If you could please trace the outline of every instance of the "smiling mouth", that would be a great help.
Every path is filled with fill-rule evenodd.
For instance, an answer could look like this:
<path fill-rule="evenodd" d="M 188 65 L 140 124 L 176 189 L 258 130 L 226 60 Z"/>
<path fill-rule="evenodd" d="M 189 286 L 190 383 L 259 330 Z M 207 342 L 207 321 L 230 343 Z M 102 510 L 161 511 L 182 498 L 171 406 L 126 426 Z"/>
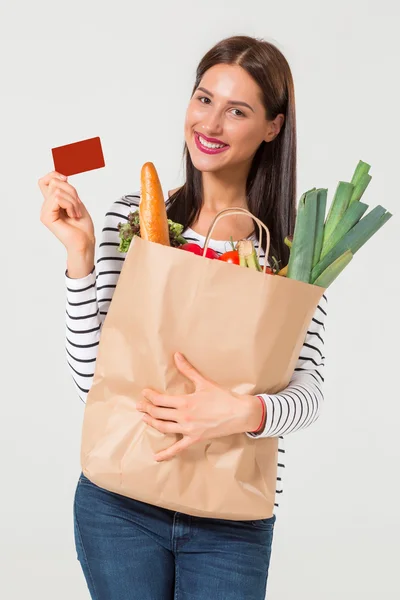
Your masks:
<path fill-rule="evenodd" d="M 223 152 L 229 148 L 229 144 L 223 144 L 211 143 L 204 139 L 201 135 L 194 131 L 194 134 L 196 145 L 200 150 L 207 154 L 215 154 Z"/>

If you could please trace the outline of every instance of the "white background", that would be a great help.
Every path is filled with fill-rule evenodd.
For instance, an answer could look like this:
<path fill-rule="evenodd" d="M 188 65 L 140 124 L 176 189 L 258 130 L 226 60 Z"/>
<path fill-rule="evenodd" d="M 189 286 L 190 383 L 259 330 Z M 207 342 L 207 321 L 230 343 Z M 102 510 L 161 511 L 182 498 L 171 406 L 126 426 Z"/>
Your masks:
<path fill-rule="evenodd" d="M 72 503 L 79 472 L 80 433 L 84 407 L 73 388 L 64 357 L 65 249 L 38 221 L 42 198 L 36 181 L 53 168 L 50 148 L 100 135 L 107 167 L 70 178 L 92 215 L 99 234 L 106 210 L 120 195 L 138 191 L 140 166 L 149 159 L 156 164 L 165 192 L 182 183 L 183 123 L 197 64 L 205 52 L 221 38 L 236 34 L 254 35 L 275 43 L 289 60 L 295 81 L 298 127 L 298 195 L 311 187 L 329 187 L 329 203 L 339 179 L 349 180 L 359 159 L 370 162 L 373 179 L 363 200 L 373 206 L 381 204 L 395 215 L 361 251 L 331 288 L 326 337 L 325 409 L 319 421 L 309 429 L 286 438 L 285 488 L 276 526 L 267 597 L 271 600 L 393 600 L 400 597 L 398 570 L 400 528 L 399 507 L 399 255 L 399 52 L 399 5 L 395 0 L 330 2 L 287 0 L 283 3 L 254 0 L 219 0 L 152 2 L 1 2 L 0 26 L 1 104 L 0 119 L 1 197 L 3 209 L 1 219 L 1 475 L 0 595 L 8 600 L 27 598 L 46 600 L 77 600 L 90 598 L 76 557 L 73 536 Z"/>

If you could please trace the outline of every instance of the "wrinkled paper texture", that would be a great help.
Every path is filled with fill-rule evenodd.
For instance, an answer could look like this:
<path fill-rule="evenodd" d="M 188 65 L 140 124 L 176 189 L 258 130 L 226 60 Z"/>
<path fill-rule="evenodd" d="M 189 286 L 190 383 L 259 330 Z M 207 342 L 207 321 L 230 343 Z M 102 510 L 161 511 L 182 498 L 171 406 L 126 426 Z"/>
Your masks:
<path fill-rule="evenodd" d="M 87 398 L 82 429 L 81 464 L 84 474 L 94 483 L 106 489 L 144 502 L 191 515 L 235 520 L 260 519 L 272 516 L 274 508 L 278 455 L 278 438 L 251 439 L 244 433 L 195 444 L 169 461 L 157 463 L 152 456 L 176 441 L 180 436 L 160 433 L 143 422 L 142 414 L 134 409 L 144 387 L 176 395 L 193 392 L 192 384 L 176 369 L 173 356 L 176 351 L 182 352 L 201 374 L 236 392 L 245 394 L 278 393 L 289 384 L 307 332 L 324 289 L 283 277 L 270 275 L 147 241 L 135 237 L 128 252 L 102 329 L 93 383 Z"/>

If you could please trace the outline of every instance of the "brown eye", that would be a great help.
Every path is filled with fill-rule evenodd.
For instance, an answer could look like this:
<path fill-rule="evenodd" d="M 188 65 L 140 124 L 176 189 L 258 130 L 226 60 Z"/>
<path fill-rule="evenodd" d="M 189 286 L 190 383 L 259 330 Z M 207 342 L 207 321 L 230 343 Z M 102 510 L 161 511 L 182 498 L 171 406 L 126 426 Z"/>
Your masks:
<path fill-rule="evenodd" d="M 238 109 L 232 109 L 238 112 L 239 113 L 241 114 L 237 115 L 234 116 L 241 116 L 239 117 L 243 116 L 244 118 L 245 114 L 243 112 Z"/>

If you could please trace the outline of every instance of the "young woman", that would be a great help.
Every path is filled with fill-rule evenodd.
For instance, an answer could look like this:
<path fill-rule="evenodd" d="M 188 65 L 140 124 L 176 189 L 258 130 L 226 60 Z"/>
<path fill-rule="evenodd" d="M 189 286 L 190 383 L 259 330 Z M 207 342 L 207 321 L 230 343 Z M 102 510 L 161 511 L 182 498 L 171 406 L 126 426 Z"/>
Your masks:
<path fill-rule="evenodd" d="M 265 238 L 261 258 L 271 263 L 272 255 L 287 265 L 288 251 L 282 240 L 294 230 L 296 206 L 296 130 L 293 82 L 288 62 L 275 46 L 265 41 L 245 36 L 236 36 L 222 41 L 209 51 L 200 62 L 185 121 L 186 182 L 167 196 L 168 217 L 184 225 L 184 237 L 202 245 L 213 217 L 222 209 L 233 206 L 246 207 L 267 225 L 271 234 L 270 256 L 265 257 Z M 276 513 L 270 518 L 252 521 L 234 521 L 193 517 L 140 502 L 98 487 L 81 474 L 75 495 L 74 510 L 75 537 L 77 552 L 92 598 L 99 600 L 202 600 L 219 597 L 225 600 L 264 600 Z M 38 181 L 44 197 L 41 220 L 67 248 L 67 271 L 66 348 L 68 364 L 80 398 L 84 401 L 92 383 L 101 329 L 115 289 L 124 258 L 118 251 L 118 223 L 126 220 L 129 212 L 138 206 L 140 193 L 129 194 L 115 201 L 106 216 L 95 268 L 95 234 L 91 217 L 75 190 L 61 174 L 52 172 Z M 244 435 L 255 437 L 279 436 L 279 458 L 276 508 L 282 491 L 283 439 L 285 435 L 306 427 L 318 418 L 323 397 L 324 337 L 327 298 L 324 294 L 309 328 L 295 371 L 288 387 L 279 394 L 259 397 L 248 397 L 240 425 Z M 233 415 L 239 399 L 215 386 L 205 391 L 196 406 L 194 425 L 213 438 L 229 434 L 229 415 Z M 217 224 L 210 247 L 221 253 L 229 249 L 229 238 L 236 240 L 253 235 L 254 223 L 247 217 L 230 216 Z M 142 403 L 150 426 L 162 431 L 166 411 L 154 402 Z M 191 365 L 182 362 L 179 368 L 190 377 L 201 377 Z M 209 400 L 214 408 L 212 416 L 203 408 Z M 167 450 L 162 459 L 170 457 Z"/>

